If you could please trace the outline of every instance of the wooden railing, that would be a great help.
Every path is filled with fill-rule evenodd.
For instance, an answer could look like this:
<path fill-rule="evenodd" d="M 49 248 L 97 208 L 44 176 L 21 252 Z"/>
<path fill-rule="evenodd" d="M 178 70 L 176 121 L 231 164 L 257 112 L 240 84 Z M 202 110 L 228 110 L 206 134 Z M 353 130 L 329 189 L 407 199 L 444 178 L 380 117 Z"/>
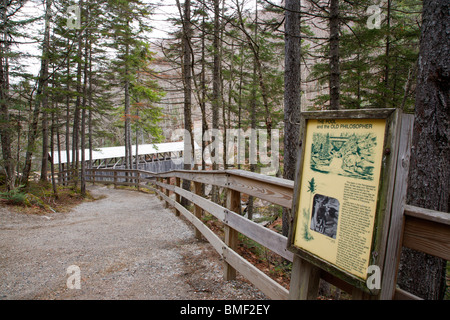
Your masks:
<path fill-rule="evenodd" d="M 145 184 L 147 188 L 154 190 L 166 203 L 166 207 L 170 205 L 175 208 L 177 215 L 181 214 L 196 227 L 196 237 L 204 236 L 221 256 L 225 262 L 224 279 L 234 279 L 237 270 L 270 298 L 275 299 L 288 299 L 289 291 L 268 276 L 237 253 L 238 232 L 253 240 L 289 261 L 293 261 L 293 253 L 287 250 L 287 238 L 282 235 L 245 218 L 240 214 L 241 206 L 241 193 L 256 197 L 284 207 L 291 208 L 294 189 L 294 181 L 271 177 L 240 170 L 208 171 L 187 171 L 181 170 L 157 174 L 139 170 L 122 170 L 104 175 L 108 170 L 90 169 L 87 182 L 134 186 L 141 187 Z M 400 235 L 400 246 L 404 246 L 446 259 L 450 261 L 450 214 L 433 211 L 407 205 L 403 207 L 403 235 Z M 208 184 L 225 188 L 227 195 L 226 208 L 201 196 L 202 184 Z M 223 241 L 201 221 L 202 210 L 213 215 L 224 224 L 225 237 Z M 322 269 L 320 278 L 347 292 L 352 293 L 353 287 Z M 403 290 L 397 288 L 394 295 L 394 299 L 419 299 Z M 194 192 L 185 191 L 181 186 L 182 180 L 188 180 L 193 182 Z M 179 203 L 182 197 L 194 204 L 193 213 Z M 174 193 L 176 197 L 170 197 L 170 192 Z M 361 297 L 355 293 L 354 298 Z M 392 259 L 398 261 L 399 256 Z M 149 183 L 155 187 L 148 187 Z"/>

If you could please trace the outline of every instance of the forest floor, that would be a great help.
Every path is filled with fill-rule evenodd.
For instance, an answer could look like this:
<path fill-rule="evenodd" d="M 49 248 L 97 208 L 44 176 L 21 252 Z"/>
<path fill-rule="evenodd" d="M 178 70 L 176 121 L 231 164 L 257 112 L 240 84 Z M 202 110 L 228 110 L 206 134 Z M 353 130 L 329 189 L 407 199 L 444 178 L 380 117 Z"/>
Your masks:
<path fill-rule="evenodd" d="M 121 299 L 208 300 L 217 299 L 226 300 L 267 299 L 262 293 L 240 275 L 233 281 L 224 281 L 222 276 L 223 262 L 209 243 L 195 239 L 193 227 L 184 220 L 176 217 L 171 210 L 163 208 L 163 203 L 153 196 L 140 192 L 113 189 L 102 186 L 93 186 L 88 188 L 92 198 L 67 210 L 37 214 L 15 209 L 0 203 L 0 300 L 19 299 L 75 299 Z M 69 289 L 73 274 L 67 272 L 70 266 L 80 267 L 81 289 Z"/>

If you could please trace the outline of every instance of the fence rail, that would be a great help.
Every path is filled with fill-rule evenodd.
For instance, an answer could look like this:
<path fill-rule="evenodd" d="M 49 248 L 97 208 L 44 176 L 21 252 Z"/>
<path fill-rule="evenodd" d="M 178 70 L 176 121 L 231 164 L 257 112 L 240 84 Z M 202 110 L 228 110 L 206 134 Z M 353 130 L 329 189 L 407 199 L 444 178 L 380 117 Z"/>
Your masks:
<path fill-rule="evenodd" d="M 240 207 L 241 193 L 256 197 L 284 207 L 291 208 L 295 182 L 239 170 L 205 171 L 192 171 L 178 170 L 158 174 L 140 170 L 119 170 L 89 169 L 87 182 L 134 186 L 141 187 L 145 183 L 147 188 L 154 190 L 165 203 L 175 208 L 177 215 L 181 214 L 195 226 L 197 238 L 202 234 L 222 257 L 225 263 L 225 279 L 234 279 L 237 270 L 269 297 L 273 299 L 287 299 L 290 292 L 250 263 L 236 252 L 238 232 L 253 240 L 289 261 L 293 261 L 293 253 L 287 250 L 287 238 L 277 233 L 243 217 L 240 213 Z M 403 209 L 404 225 L 400 246 L 404 246 L 446 259 L 450 261 L 450 214 L 405 205 Z M 225 208 L 201 196 L 201 184 L 215 185 L 227 189 L 227 204 Z M 224 242 L 201 221 L 202 210 L 213 215 L 224 224 L 225 237 Z M 321 278 L 358 298 L 360 293 L 352 292 L 353 287 L 333 275 L 321 270 Z M 394 299 L 420 299 L 409 293 L 397 288 L 394 295 Z M 181 188 L 181 180 L 193 181 L 194 187 L 194 192 L 190 192 Z M 195 205 L 193 213 L 181 205 L 179 200 L 183 197 Z M 171 192 L 175 194 L 175 199 L 169 196 Z M 147 185 L 152 183 L 153 187 Z"/>

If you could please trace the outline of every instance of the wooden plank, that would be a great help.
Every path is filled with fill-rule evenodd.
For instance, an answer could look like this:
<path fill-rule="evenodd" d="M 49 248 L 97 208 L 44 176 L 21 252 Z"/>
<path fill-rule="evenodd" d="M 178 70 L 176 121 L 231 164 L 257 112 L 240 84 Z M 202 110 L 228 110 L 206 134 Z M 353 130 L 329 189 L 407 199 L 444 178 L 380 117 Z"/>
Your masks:
<path fill-rule="evenodd" d="M 289 296 L 289 300 L 316 300 L 318 295 L 319 286 L 320 280 L 320 269 L 304 259 L 295 254 L 292 269 Z"/>
<path fill-rule="evenodd" d="M 450 260 L 450 225 L 444 224 L 430 220 L 426 220 L 411 216 L 406 216 L 403 241 L 403 246 L 429 254 L 442 258 L 445 260 Z"/>
<path fill-rule="evenodd" d="M 166 189 L 165 194 L 168 198 L 169 196 L 169 194 L 170 190 L 168 189 Z M 168 203 L 166 200 L 165 205 L 164 207 L 167 208 L 169 207 L 169 201 Z M 170 178 L 167 178 L 167 185 L 170 185 Z"/>
<path fill-rule="evenodd" d="M 265 184 L 260 181 L 256 181 L 248 177 L 230 175 L 228 178 L 228 183 L 227 187 L 258 198 L 280 205 L 284 207 L 291 207 L 292 205 L 293 190 L 294 189 L 273 184 Z"/>
<path fill-rule="evenodd" d="M 133 169 L 85 169 L 88 171 L 105 172 L 112 172 L 129 173 L 133 173 L 137 171 Z"/>
<path fill-rule="evenodd" d="M 236 212 L 240 212 L 241 203 L 240 194 L 238 191 L 227 189 L 227 207 L 231 212 L 235 211 Z M 236 251 L 238 244 L 238 232 L 227 224 L 224 225 L 225 242 L 232 250 Z M 227 281 L 236 279 L 236 270 L 230 264 L 225 262 L 224 269 L 224 279 Z"/>
<path fill-rule="evenodd" d="M 174 191 L 199 206 L 204 210 L 210 213 L 223 222 L 239 232 L 266 247 L 275 253 L 290 261 L 293 261 L 293 254 L 286 249 L 287 245 L 287 238 L 273 231 L 243 217 L 213 202 L 191 193 L 181 188 L 174 188 Z"/>
<path fill-rule="evenodd" d="M 399 288 L 397 288 L 395 292 L 394 299 L 395 300 L 423 300 L 423 299 L 410 293 Z"/>
<path fill-rule="evenodd" d="M 262 245 L 277 254 L 290 261 L 293 261 L 294 254 L 287 249 L 287 237 L 284 236 L 274 231 L 264 227 L 242 216 L 238 215 L 233 212 L 228 212 L 224 222 L 231 226 L 239 232 Z"/>
<path fill-rule="evenodd" d="M 177 187 L 181 187 L 181 179 L 178 177 L 176 177 L 175 180 L 175 186 Z M 180 195 L 176 193 L 175 196 L 175 201 L 178 203 L 180 203 L 181 199 Z M 176 216 L 179 216 L 180 214 L 180 213 L 176 208 Z"/>
<path fill-rule="evenodd" d="M 202 208 L 195 204 L 195 202 L 193 202 L 194 204 L 194 216 L 195 214 L 196 218 L 201 219 L 202 215 Z M 194 182 L 194 191 L 197 196 L 201 195 L 201 188 L 202 184 L 198 182 Z M 200 231 L 196 229 L 195 231 L 195 235 L 196 239 L 201 239 L 201 233 Z"/>
<path fill-rule="evenodd" d="M 95 182 L 107 185 L 111 185 L 115 183 L 112 181 L 98 181 L 98 180 Z M 86 182 L 90 183 L 94 182 L 91 180 L 86 180 Z"/>
<path fill-rule="evenodd" d="M 414 122 L 414 115 L 402 115 L 401 126 L 400 140 L 396 170 L 395 185 L 394 193 L 392 202 L 392 211 L 386 250 L 386 254 L 381 285 L 380 300 L 392 300 L 395 293 L 397 280 L 398 268 L 402 247 L 404 217 L 403 212 L 407 193 L 409 168 L 412 142 L 412 133 Z"/>
<path fill-rule="evenodd" d="M 288 296 L 288 290 L 276 282 L 253 265 L 249 262 L 243 258 L 237 253 L 227 247 L 224 247 L 223 252 L 223 258 L 248 280 L 252 283 L 259 289 L 267 296 L 271 299 L 278 300 L 287 300 Z"/>
<path fill-rule="evenodd" d="M 188 180 L 201 183 L 212 184 L 223 187 L 227 187 L 227 174 L 223 171 L 211 171 L 189 170 L 175 170 L 177 171 L 172 171 L 164 173 L 157 174 L 158 177 L 178 177 L 184 180 Z"/>
<path fill-rule="evenodd" d="M 202 183 L 225 187 L 241 192 L 287 207 L 291 207 L 294 185 L 293 181 L 252 173 L 241 170 L 228 170 L 224 171 L 218 170 L 214 171 L 186 170 L 178 170 L 169 172 L 157 174 L 158 177 L 176 177 Z"/>
<path fill-rule="evenodd" d="M 283 300 L 287 299 L 288 294 L 287 290 L 246 260 L 233 250 L 228 247 L 219 237 L 189 211 L 178 203 L 164 195 L 161 191 L 154 189 L 155 192 L 159 193 L 164 200 L 168 201 L 180 211 L 186 219 L 192 223 L 197 229 L 201 231 L 203 235 L 214 248 L 223 258 L 227 262 L 231 265 L 246 278 L 271 299 L 279 300 Z"/>
<path fill-rule="evenodd" d="M 275 177 L 260 174 L 248 171 L 241 170 L 237 169 L 229 169 L 225 171 L 225 172 L 230 175 L 235 176 L 239 176 L 261 182 L 268 185 L 277 185 L 283 187 L 283 188 L 294 189 L 294 181 Z"/>
<path fill-rule="evenodd" d="M 384 150 L 379 187 L 376 213 L 375 214 L 375 224 L 373 232 L 372 253 L 370 258 L 369 265 L 375 265 L 379 267 L 383 275 L 386 259 L 386 254 L 388 247 L 388 240 L 393 206 L 396 174 L 399 162 L 400 154 L 399 154 L 401 138 L 406 138 L 412 134 L 412 129 L 411 125 L 405 125 L 405 135 L 402 135 L 402 120 L 403 118 L 401 110 L 385 109 L 387 113 L 392 112 L 389 116 L 386 113 L 386 129 L 384 146 Z M 357 293 L 357 298 L 366 299 L 379 299 L 381 291 L 377 288 L 368 291 L 364 282 L 364 292 L 371 294 Z M 404 172 L 401 179 L 408 179 Z M 401 201 L 401 196 L 395 201 Z M 395 227 L 401 228 L 401 224 Z M 401 202 L 397 206 L 402 206 Z M 404 148 L 408 147 L 407 143 Z M 403 184 L 403 181 L 398 182 Z"/>
<path fill-rule="evenodd" d="M 318 118 L 323 119 L 339 119 L 356 118 L 362 119 L 366 118 L 371 119 L 376 119 L 387 118 L 392 113 L 392 109 L 387 108 L 379 109 L 368 109 L 346 110 L 344 112 L 337 110 L 306 111 L 301 112 L 305 119 L 314 119 Z"/>
<path fill-rule="evenodd" d="M 405 205 L 404 212 L 405 215 L 408 216 L 419 218 L 423 220 L 432 221 L 441 224 L 446 225 L 450 225 L 450 213 L 440 212 L 438 211 L 421 208 L 409 205 Z"/>
<path fill-rule="evenodd" d="M 153 190 L 160 195 L 159 196 L 166 201 L 167 201 L 181 213 L 187 220 L 193 224 L 195 228 L 199 230 L 202 234 L 220 255 L 221 254 L 222 248 L 227 245 L 211 230 L 200 220 L 193 215 L 190 211 L 185 208 L 180 204 L 176 202 L 172 199 L 168 197 L 162 192 L 156 188 Z"/>

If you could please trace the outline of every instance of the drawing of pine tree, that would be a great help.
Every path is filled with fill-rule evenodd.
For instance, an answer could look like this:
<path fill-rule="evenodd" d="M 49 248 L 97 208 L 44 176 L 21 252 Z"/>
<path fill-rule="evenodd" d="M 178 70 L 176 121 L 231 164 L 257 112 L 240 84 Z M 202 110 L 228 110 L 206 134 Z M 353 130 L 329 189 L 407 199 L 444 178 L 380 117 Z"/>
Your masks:
<path fill-rule="evenodd" d="M 314 239 L 309 230 L 309 210 L 304 208 L 303 209 L 303 236 L 304 240 L 309 241 L 313 240 Z M 313 177 L 308 183 L 308 188 L 307 192 L 311 193 L 310 199 L 309 203 L 311 204 L 315 191 L 316 193 L 317 186 Z M 310 208 L 312 207 L 311 205 Z"/>

